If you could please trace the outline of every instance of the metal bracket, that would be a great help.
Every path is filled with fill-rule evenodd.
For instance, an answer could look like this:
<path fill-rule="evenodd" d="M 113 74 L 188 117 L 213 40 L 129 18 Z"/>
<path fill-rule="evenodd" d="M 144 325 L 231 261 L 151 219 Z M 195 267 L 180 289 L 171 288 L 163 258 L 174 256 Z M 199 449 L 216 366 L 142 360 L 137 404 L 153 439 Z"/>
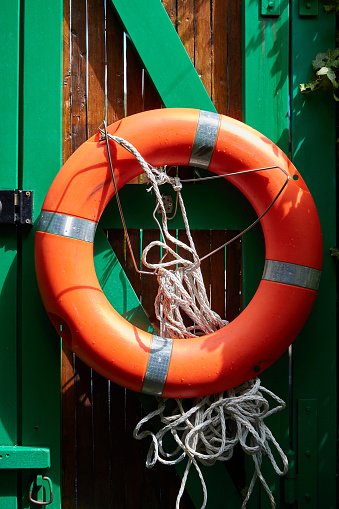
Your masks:
<path fill-rule="evenodd" d="M 162 195 L 163 202 L 166 213 L 167 214 L 171 214 L 173 211 L 173 199 L 171 195 Z M 156 213 L 161 214 L 161 210 L 159 206 Z"/>
<path fill-rule="evenodd" d="M 302 16 L 317 16 L 318 14 L 318 0 L 299 0 L 299 15 Z"/>
<path fill-rule="evenodd" d="M 29 190 L 0 190 L 0 224 L 10 224 L 33 225 L 33 191 Z"/>
<path fill-rule="evenodd" d="M 281 12 L 280 11 L 280 0 L 261 0 L 261 15 L 265 17 L 276 17 L 280 16 Z"/>

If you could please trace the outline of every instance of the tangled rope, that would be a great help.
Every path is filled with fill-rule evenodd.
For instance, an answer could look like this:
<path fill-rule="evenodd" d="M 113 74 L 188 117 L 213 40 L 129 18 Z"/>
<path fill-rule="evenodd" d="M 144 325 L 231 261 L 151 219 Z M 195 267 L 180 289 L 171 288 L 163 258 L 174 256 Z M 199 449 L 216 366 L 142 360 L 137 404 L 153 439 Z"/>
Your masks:
<path fill-rule="evenodd" d="M 201 482 L 203 491 L 203 502 L 200 509 L 206 508 L 207 498 L 207 488 L 201 471 L 198 462 L 204 465 L 212 465 L 217 461 L 227 461 L 232 457 L 235 446 L 239 444 L 246 454 L 251 455 L 255 466 L 254 473 L 241 509 L 245 509 L 257 479 L 261 482 L 270 500 L 272 509 L 276 507 L 274 498 L 261 472 L 262 456 L 267 455 L 277 475 L 286 475 L 288 468 L 288 459 L 263 420 L 286 407 L 284 401 L 270 391 L 260 385 L 260 380 L 256 378 L 236 388 L 219 394 L 195 399 L 192 407 L 187 410 L 184 409 L 185 400 L 175 399 L 176 407 L 169 415 L 165 415 L 167 399 L 158 398 L 158 409 L 150 413 L 139 422 L 134 431 L 133 436 L 139 440 L 150 436 L 152 440 L 147 457 L 146 466 L 151 469 L 157 461 L 167 465 L 174 465 L 187 458 L 187 463 L 176 502 L 176 509 L 179 509 L 180 502 L 191 466 L 195 466 Z M 163 426 L 157 433 L 149 430 L 141 431 L 141 428 L 158 415 Z M 166 435 L 172 436 L 175 442 L 175 449 L 170 452 L 166 451 L 164 444 Z M 282 461 L 282 469 L 278 466 L 271 450 L 269 442 L 274 445 Z M 269 395 L 278 405 L 270 409 L 269 404 L 263 393 Z"/>
<path fill-rule="evenodd" d="M 139 421 L 132 435 L 138 440 L 148 437 L 152 439 L 145 464 L 150 469 L 158 462 L 172 466 L 187 458 L 187 463 L 176 502 L 176 509 L 179 509 L 181 499 L 191 466 L 195 467 L 200 479 L 203 491 L 203 501 L 200 509 L 205 509 L 207 502 L 207 487 L 198 463 L 205 465 L 212 465 L 217 461 L 227 461 L 233 456 L 234 448 L 239 444 L 245 453 L 252 456 L 254 464 L 254 473 L 241 509 L 245 509 L 257 479 L 259 479 L 269 498 L 272 509 L 276 507 L 274 498 L 261 472 L 262 457 L 267 455 L 277 475 L 286 475 L 288 468 L 288 459 L 263 420 L 286 407 L 284 401 L 267 389 L 261 386 L 261 381 L 257 378 L 219 394 L 196 398 L 192 404 L 191 400 L 158 398 L 158 408 Z M 162 334 L 174 338 L 195 337 L 201 333 L 208 334 L 228 324 L 227 320 L 222 320 L 219 315 L 211 310 L 202 277 L 199 258 L 191 234 L 181 193 L 182 184 L 177 177 L 170 177 L 167 173 L 151 166 L 129 142 L 99 129 L 103 139 L 112 139 L 134 155 L 142 167 L 148 178 L 155 193 L 157 203 L 155 212 L 159 207 L 162 215 L 162 227 L 154 215 L 164 240 L 151 242 L 144 250 L 142 256 L 144 265 L 157 272 L 159 288 L 155 303 L 156 315 L 162 325 Z M 188 240 L 187 245 L 168 233 L 167 217 L 159 186 L 168 182 L 177 193 Z M 149 263 L 146 256 L 154 246 L 160 247 L 164 254 L 158 263 Z M 142 427 L 158 415 L 163 427 L 156 433 L 149 430 L 141 431 Z M 168 435 L 174 439 L 174 450 L 168 452 L 163 442 Z M 280 469 L 271 450 L 270 441 L 283 462 Z M 186 313 L 194 322 L 193 326 L 185 327 L 182 312 Z M 177 248 L 182 248 L 192 260 L 179 256 Z M 269 403 L 264 394 L 270 396 L 277 405 L 270 410 Z M 175 408 L 167 414 L 169 403 L 173 405 L 175 400 Z M 172 260 L 163 262 L 167 255 L 171 256 Z M 167 242 L 172 243 L 176 248 L 170 248 Z M 111 167 L 113 180 L 115 185 L 113 172 Z"/>
<path fill-rule="evenodd" d="M 146 162 L 134 146 L 122 138 L 110 135 L 99 129 L 103 139 L 107 137 L 120 145 L 133 154 L 146 174 L 151 185 L 147 191 L 154 191 L 157 205 L 155 210 L 160 209 L 162 217 L 162 227 L 153 214 L 162 235 L 162 241 L 153 241 L 143 250 L 142 257 L 143 264 L 148 268 L 157 272 L 159 288 L 155 303 L 156 316 L 163 327 L 162 333 L 167 336 L 180 338 L 195 337 L 200 334 L 208 334 L 228 324 L 227 320 L 222 320 L 219 315 L 211 309 L 204 284 L 200 266 L 200 261 L 191 235 L 185 208 L 181 193 L 182 183 L 178 177 L 170 177 L 166 172 L 152 166 Z M 186 244 L 173 236 L 169 233 L 167 216 L 159 186 L 166 183 L 170 184 L 177 195 L 189 244 Z M 159 263 L 151 263 L 147 261 L 147 256 L 150 250 L 156 246 L 162 249 L 163 255 Z M 184 312 L 195 323 L 187 328 L 184 323 Z M 192 261 L 179 255 L 177 251 L 181 247 L 192 259 Z M 164 261 L 167 255 L 173 256 L 171 261 Z M 172 249 L 168 243 L 172 243 L 177 249 Z"/>

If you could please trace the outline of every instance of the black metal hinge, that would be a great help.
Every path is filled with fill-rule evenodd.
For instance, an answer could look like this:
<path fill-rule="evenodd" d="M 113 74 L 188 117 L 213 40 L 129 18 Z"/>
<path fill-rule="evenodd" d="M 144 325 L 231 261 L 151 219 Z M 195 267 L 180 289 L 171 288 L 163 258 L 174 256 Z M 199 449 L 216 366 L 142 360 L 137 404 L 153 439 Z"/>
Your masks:
<path fill-rule="evenodd" d="M 0 224 L 10 224 L 33 225 L 33 191 L 29 190 L 0 190 Z"/>

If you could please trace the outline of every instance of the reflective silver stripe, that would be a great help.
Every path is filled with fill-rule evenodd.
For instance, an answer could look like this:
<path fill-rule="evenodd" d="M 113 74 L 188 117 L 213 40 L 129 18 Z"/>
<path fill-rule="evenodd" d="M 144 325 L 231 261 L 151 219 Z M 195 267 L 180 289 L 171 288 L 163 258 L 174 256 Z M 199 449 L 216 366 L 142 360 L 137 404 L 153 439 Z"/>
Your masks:
<path fill-rule="evenodd" d="M 85 219 L 63 214 L 46 211 L 41 211 L 37 231 L 58 235 L 88 242 L 94 242 L 95 233 L 97 225 L 96 222 Z"/>
<path fill-rule="evenodd" d="M 154 335 L 153 334 L 150 356 L 141 392 L 154 395 L 161 395 L 165 386 L 172 350 L 173 340 L 169 338 L 164 338 Z"/>
<path fill-rule="evenodd" d="M 320 270 L 300 265 L 274 260 L 266 260 L 262 279 L 306 288 L 314 290 L 318 289 L 321 274 Z"/>
<path fill-rule="evenodd" d="M 220 115 L 216 113 L 201 110 L 195 138 L 189 163 L 190 166 L 194 166 L 206 169 L 209 167 L 215 144 L 216 138 L 218 133 L 220 120 Z"/>

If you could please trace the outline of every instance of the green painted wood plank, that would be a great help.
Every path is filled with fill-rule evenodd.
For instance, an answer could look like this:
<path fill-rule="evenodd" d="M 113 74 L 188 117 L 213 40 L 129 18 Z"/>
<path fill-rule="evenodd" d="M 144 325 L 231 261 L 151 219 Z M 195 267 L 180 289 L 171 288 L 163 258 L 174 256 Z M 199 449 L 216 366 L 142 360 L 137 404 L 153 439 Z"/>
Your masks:
<path fill-rule="evenodd" d="M 257 2 L 245 0 L 244 5 L 243 38 L 243 99 L 243 118 L 245 123 L 253 127 L 265 135 L 275 143 L 287 154 L 289 149 L 288 143 L 289 129 L 289 22 L 289 11 L 288 0 L 279 1 L 281 14 L 277 17 L 264 17 L 260 15 Z"/>
<path fill-rule="evenodd" d="M 2 389 L 0 393 L 0 445 L 12 445 L 17 443 L 17 305 L 17 240 L 15 227 L 11 226 L 0 225 L 1 238 L 0 247 L 0 328 L 1 332 L 0 347 L 0 382 Z M 2 77 L 0 99 L 0 115 L 2 119 L 2 126 L 0 140 L 0 188 L 15 189 L 18 185 L 18 143 L 19 101 L 19 44 L 20 22 L 20 0 L 14 0 L 10 2 L 2 2 L 0 6 L 0 41 L 2 49 L 0 55 L 0 65 Z M 17 509 L 17 472 L 3 472 L 0 477 L 0 494 L 1 506 L 5 509 Z"/>
<path fill-rule="evenodd" d="M 241 192 L 224 178 L 213 181 L 195 184 L 183 184 L 182 194 L 191 229 L 221 229 L 242 230 L 249 226 L 257 217 L 251 205 Z M 150 229 L 158 227 L 152 216 L 155 206 L 155 195 L 147 192 L 148 185 L 131 184 L 124 187 L 119 191 L 119 195 L 126 222 L 129 228 Z M 103 228 L 121 228 L 121 220 L 115 199 L 106 208 L 100 223 Z M 176 229 L 183 229 L 184 225 L 180 209 L 176 215 L 168 224 L 169 228 Z M 176 195 L 171 186 L 163 185 L 161 189 L 162 194 L 171 195 L 175 204 Z"/>
<path fill-rule="evenodd" d="M 288 155 L 289 151 L 289 9 L 288 0 L 280 0 L 280 15 L 276 17 L 261 17 L 257 2 L 245 0 L 243 8 L 243 118 L 245 122 L 262 133 L 275 143 Z M 268 425 L 278 442 L 286 451 L 289 447 L 289 377 L 289 359 L 286 353 L 260 376 L 263 385 L 285 400 L 287 407 L 284 411 L 271 417 Z M 243 240 L 243 265 L 244 269 L 243 290 L 243 297 L 245 306 L 252 297 L 261 278 L 264 249 L 262 234 L 252 232 Z M 280 480 L 266 458 L 263 464 L 263 474 L 273 492 L 278 508 L 283 506 Z M 259 506 L 264 509 L 271 507 L 269 500 L 263 489 L 257 486 L 254 495 L 249 501 L 248 508 L 255 509 Z M 253 471 L 252 460 L 248 459 L 246 464 L 249 483 Z"/>
<path fill-rule="evenodd" d="M 32 470 L 39 469 L 45 469 L 50 467 L 50 453 L 49 449 L 20 446 L 0 446 L 0 470 L 15 469 L 28 469 Z"/>
<path fill-rule="evenodd" d="M 293 347 L 293 383 L 295 414 L 293 439 L 295 448 L 297 439 L 296 405 L 298 399 L 316 399 L 318 410 L 317 424 L 318 428 L 318 460 L 317 499 L 312 501 L 314 506 L 332 508 L 336 507 L 335 479 L 336 433 L 336 312 L 335 261 L 330 257 L 329 249 L 336 244 L 336 230 L 335 177 L 336 173 L 335 158 L 336 141 L 335 104 L 330 92 L 328 94 L 320 92 L 304 95 L 300 94 L 298 87 L 299 83 L 308 82 L 312 71 L 312 61 L 318 52 L 326 52 L 328 48 L 335 48 L 335 14 L 325 14 L 321 3 L 319 3 L 319 15 L 314 17 L 300 17 L 296 1 L 293 5 L 291 29 L 292 33 L 291 82 L 292 96 L 291 100 L 292 120 L 291 130 L 292 136 L 292 157 L 294 163 L 300 171 L 313 196 L 318 210 L 323 234 L 324 254 L 322 277 L 316 302 L 305 327 Z M 300 493 L 301 498 L 306 493 Z"/>
<path fill-rule="evenodd" d="M 63 3 L 61 0 L 46 4 L 43 0 L 26 0 L 24 9 L 22 46 L 21 53 L 23 74 L 22 79 L 22 172 L 21 176 L 22 186 L 35 191 L 34 219 L 36 224 L 43 200 L 54 177 L 61 166 L 62 126 L 62 38 Z M 22 372 L 21 443 L 26 446 L 48 447 L 51 451 L 51 467 L 47 472 L 53 483 L 54 499 L 50 509 L 61 507 L 60 492 L 61 475 L 60 470 L 60 361 L 61 349 L 60 340 L 53 328 L 42 305 L 37 286 L 34 267 L 34 227 L 30 232 L 24 233 L 22 242 L 21 281 L 21 321 L 20 325 Z M 23 473 L 22 490 L 22 505 L 24 509 L 30 507 L 28 496 L 31 478 L 28 474 Z"/>
<path fill-rule="evenodd" d="M 111 1 L 133 43 L 157 91 L 166 107 L 181 107 L 196 108 L 211 111 L 215 111 L 213 104 L 202 83 L 195 69 L 160 0 L 112 0 Z"/>

